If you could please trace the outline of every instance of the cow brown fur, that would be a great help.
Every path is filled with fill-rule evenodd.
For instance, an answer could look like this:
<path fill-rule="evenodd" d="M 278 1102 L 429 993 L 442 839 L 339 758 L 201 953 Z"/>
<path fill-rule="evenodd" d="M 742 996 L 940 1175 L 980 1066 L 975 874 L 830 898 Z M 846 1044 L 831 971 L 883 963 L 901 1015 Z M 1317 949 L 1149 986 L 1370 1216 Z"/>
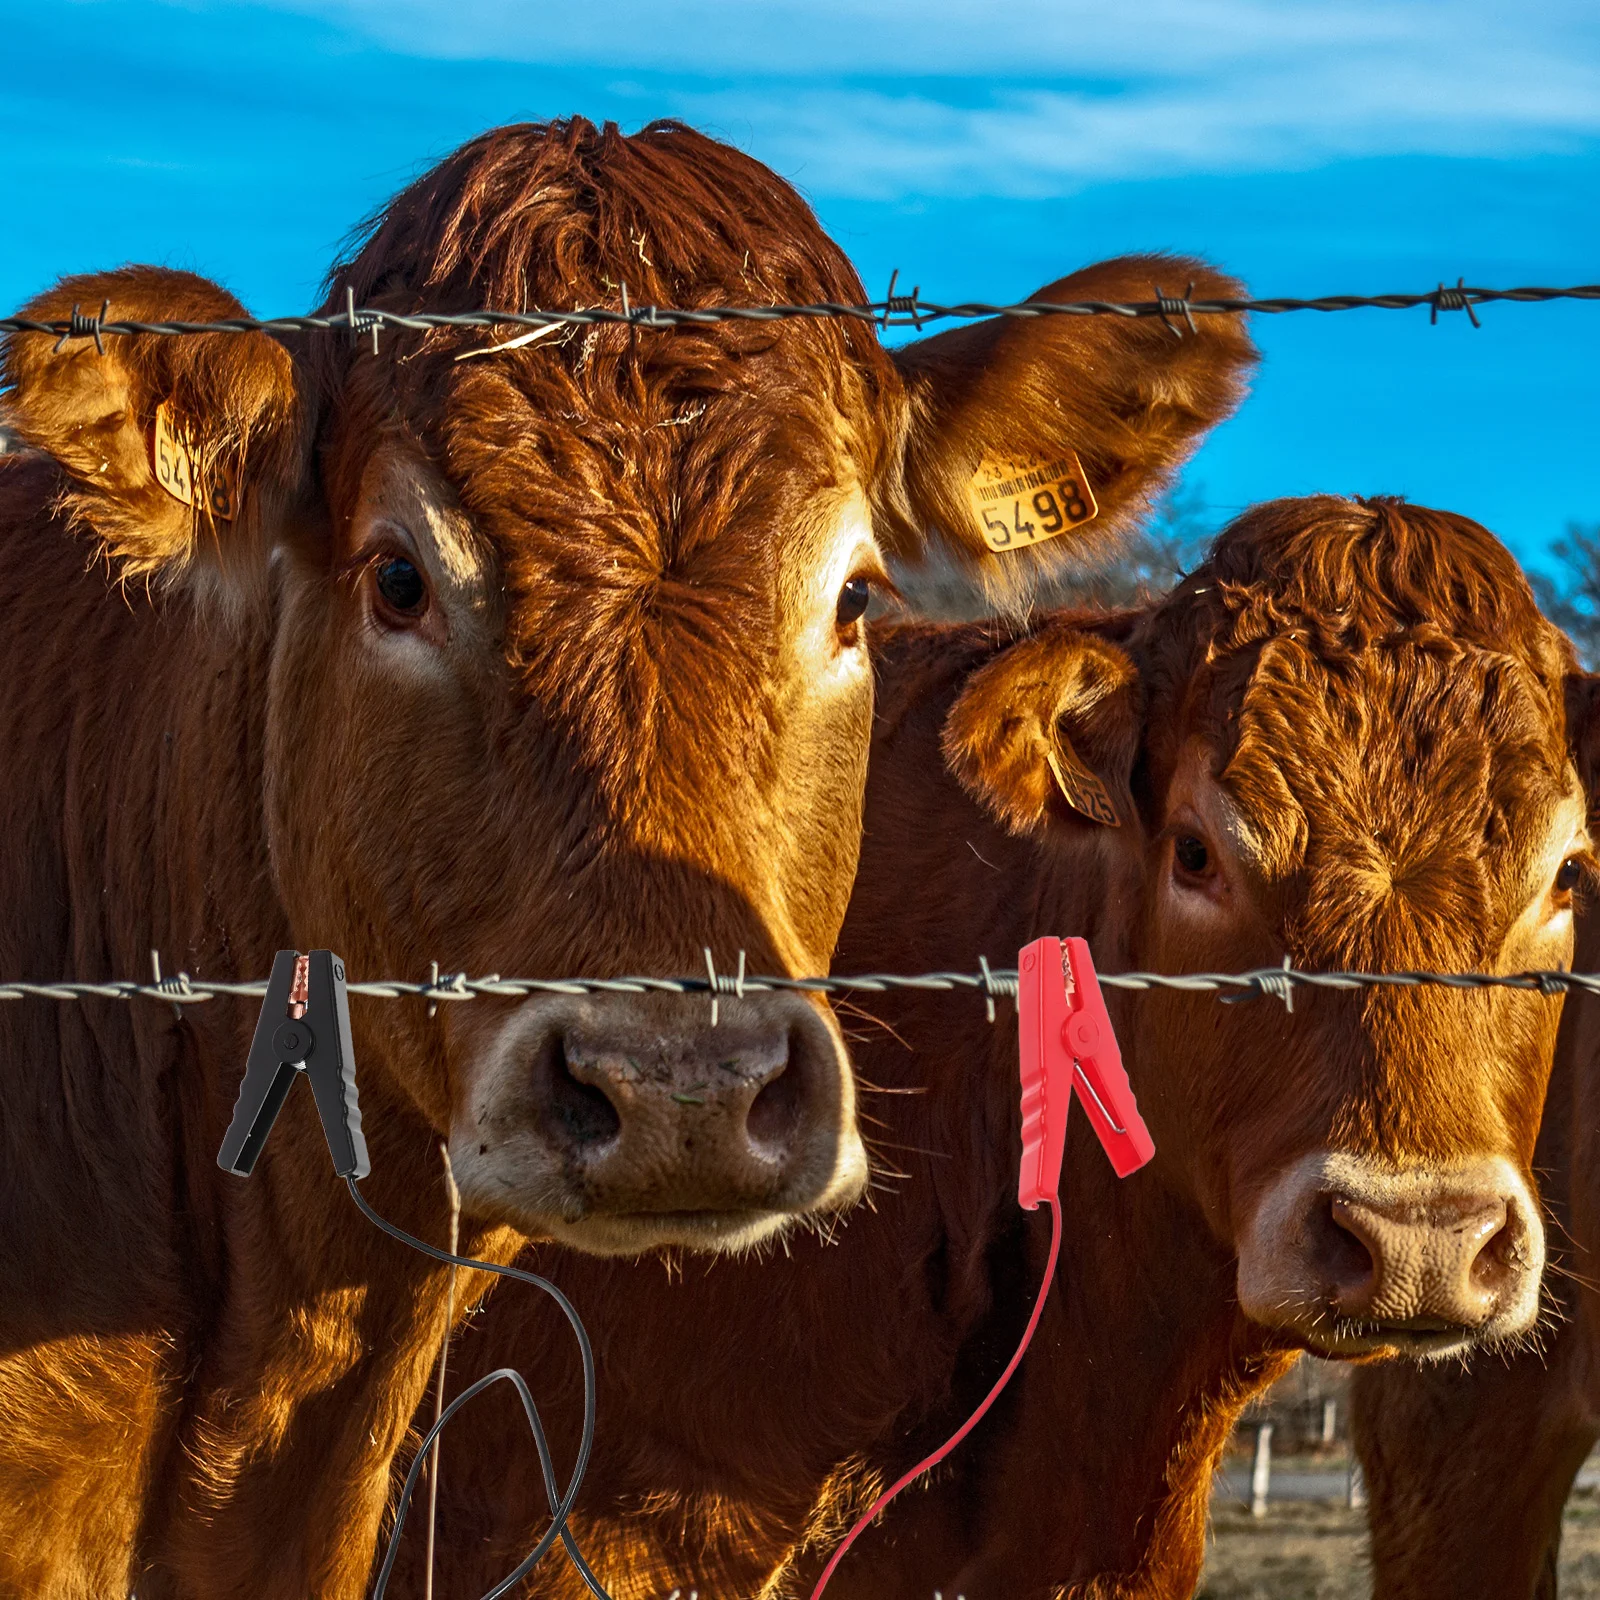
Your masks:
<path fill-rule="evenodd" d="M 1551 1244 L 1539 1337 L 1527 1348 L 1504 1357 L 1488 1355 L 1462 1367 L 1390 1366 L 1359 1371 L 1352 1385 L 1352 1432 L 1368 1488 L 1374 1595 L 1388 1600 L 1556 1600 L 1565 1505 L 1579 1470 L 1600 1437 L 1600 1315 L 1592 1261 L 1600 1242 L 1600 1198 L 1591 1174 L 1600 1169 L 1600 1011 L 1592 998 L 1576 995 L 1565 1008 L 1536 1157 Z M 1600 968 L 1600 921 L 1591 904 L 1579 923 L 1574 969 L 1591 973 Z"/>
<path fill-rule="evenodd" d="M 1223 536 L 1214 555 L 1165 602 L 1129 617 L 1037 617 L 1019 633 L 994 624 L 898 628 L 880 641 L 880 689 L 860 875 L 840 945 L 838 970 L 970 970 L 1048 931 L 1087 935 L 1101 971 L 1334 966 L 1523 967 L 1571 957 L 1569 864 L 1588 854 L 1572 752 L 1593 737 L 1586 713 L 1567 721 L 1566 692 L 1585 683 L 1503 547 L 1467 520 L 1400 504 L 1327 498 L 1258 507 Z M 1424 1298 L 1358 1319 L 1309 1293 L 1258 1309 L 1239 1303 L 1259 1197 L 1311 1152 L 1333 1148 L 1359 1172 L 1450 1175 L 1490 1156 L 1528 1175 L 1561 1002 L 1529 993 L 1299 994 L 1292 1015 L 1274 1000 L 1223 1006 L 1213 994 L 1109 995 L 1130 1076 L 1158 1147 L 1152 1167 L 1119 1183 L 1078 1115 L 1068 1130 L 1061 1271 L 1030 1354 L 999 1405 L 927 1486 L 906 1491 L 850 1553 L 829 1588 L 835 1596 L 1188 1597 L 1199 1575 L 1211 1474 L 1238 1411 L 1305 1348 L 1362 1357 L 1525 1338 L 1528 1261 L 1502 1279 L 1505 1303 L 1448 1332 Z M 878 1172 L 870 1207 L 768 1259 L 659 1267 L 532 1255 L 582 1306 L 600 1357 L 600 1439 L 573 1526 L 618 1600 L 694 1590 L 707 1597 L 807 1594 L 835 1540 L 876 1491 L 955 1430 L 1013 1351 L 1043 1266 L 1048 1227 L 1017 1210 L 1018 1095 L 1015 1030 L 969 998 L 903 992 L 861 1000 L 851 1022 Z M 444 1453 L 439 1591 L 479 1593 L 511 1566 L 540 1526 L 544 1491 L 515 1417 L 486 1411 L 473 1439 Z M 512 1364 L 544 1378 L 561 1462 L 572 1460 L 580 1387 L 559 1323 L 535 1302 L 505 1296 L 457 1339 L 454 1383 Z M 1183 884 L 1174 835 L 1206 829 L 1191 757 L 1196 739 L 1266 865 L 1252 878 L 1209 830 L 1225 885 Z M 1122 824 L 1105 828 L 1070 811 L 1048 777 L 1050 751 L 1070 751 L 1104 781 Z M 558 1555 L 534 1576 L 528 1592 L 574 1600 L 582 1586 Z M 413 1540 L 408 1595 L 420 1592 L 420 1540 Z"/>
<path fill-rule="evenodd" d="M 1077 448 L 1103 503 L 1093 536 L 1114 536 L 1202 430 L 1234 404 L 1251 346 L 1233 318 L 1204 318 L 1195 337 L 1109 319 L 979 325 L 890 356 L 861 321 L 728 324 L 686 331 L 572 330 L 511 348 L 483 330 L 387 333 L 381 343 L 244 334 L 9 341 L 3 426 L 27 448 L 0 458 L 1 743 L 1 973 L 34 979 L 142 976 L 151 957 L 210 978 L 260 976 L 280 946 L 338 948 L 357 977 L 456 970 L 544 974 L 695 971 L 705 946 L 785 971 L 817 969 L 833 947 L 855 865 L 872 699 L 863 627 L 836 622 L 838 586 L 938 534 L 993 566 L 949 508 L 978 460 L 1001 447 Z M 28 1004 L 0 1008 L 6 1099 L 0 1123 L 0 1506 L 0 1593 L 34 1596 L 354 1596 L 367 1575 L 397 1449 L 446 1326 L 441 1272 L 368 1229 L 334 1181 L 308 1096 L 292 1095 L 254 1176 L 243 1184 L 214 1165 L 254 1019 L 247 1003 L 188 1007 Z M 802 998 L 727 1000 L 714 1033 L 704 1003 L 635 996 L 440 1005 L 355 1002 L 356 1049 L 377 1208 L 436 1239 L 440 1137 L 449 1136 L 469 1206 L 462 1247 L 502 1262 L 533 1232 L 598 1250 L 734 1242 L 850 1201 L 864 1176 L 851 1080 L 831 1013 Z M 858 278 L 797 196 L 757 162 L 675 124 L 625 136 L 578 121 L 497 130 L 465 146 L 386 207 L 330 278 L 328 296 L 406 312 L 621 304 L 862 300 Z M 27 309 L 44 320 L 109 299 L 111 318 L 213 320 L 243 313 L 227 292 L 188 273 L 133 267 L 62 282 Z M 194 446 L 202 477 L 236 487 L 231 521 L 168 496 L 151 473 L 151 433 L 161 405 Z M 1234 292 L 1200 265 L 1144 259 L 1101 265 L 1051 287 L 1058 296 L 1147 297 L 1154 276 Z M 773 1157 L 735 1150 L 764 1077 L 799 1087 L 772 1109 L 793 1140 Z M 721 1063 L 718 1138 L 686 1132 L 675 1091 Z M 645 1128 L 637 1150 L 605 1168 L 613 1126 Z M 422 585 L 415 606 L 383 587 L 397 561 Z"/>

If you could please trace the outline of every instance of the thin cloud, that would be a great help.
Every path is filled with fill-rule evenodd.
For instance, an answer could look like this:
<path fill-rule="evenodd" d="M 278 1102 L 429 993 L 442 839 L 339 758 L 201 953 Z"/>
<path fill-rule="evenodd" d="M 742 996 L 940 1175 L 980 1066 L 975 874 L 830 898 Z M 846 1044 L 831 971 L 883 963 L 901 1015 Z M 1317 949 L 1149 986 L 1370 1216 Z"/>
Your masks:
<path fill-rule="evenodd" d="M 820 193 L 889 198 L 910 194 L 1047 196 L 1102 181 L 1143 177 L 1299 170 L 1350 157 L 1405 154 L 1503 157 L 1577 149 L 1600 134 L 1600 73 L 1569 84 L 1553 84 L 1535 108 L 1487 83 L 1468 109 L 1427 97 L 1425 83 L 1409 91 L 1405 73 L 1387 69 L 1350 86 L 1333 73 L 1264 93 L 1227 80 L 1204 86 L 1137 87 L 1116 95 L 1045 89 L 979 107 L 950 106 L 922 93 L 897 93 L 890 89 L 795 89 L 779 102 L 756 86 L 677 95 L 674 109 L 693 123 L 722 128 Z"/>
<path fill-rule="evenodd" d="M 277 9 L 316 15 L 386 48 L 419 56 L 603 69 L 615 79 L 642 74 L 628 98 L 725 133 L 821 195 L 1057 195 L 1094 182 L 1155 175 L 1287 171 L 1366 154 L 1498 157 L 1572 151 L 1600 137 L 1600 6 L 1564 0 L 1510 8 L 1501 0 L 1345 0 L 1151 0 L 1109 7 L 1100 0 L 1012 0 L 1000 26 L 991 0 L 931 0 L 915 9 L 890 0 L 777 0 L 731 7 L 720 0 L 621 0 L 602 9 L 526 5 L 523 0 L 269 0 Z"/>
<path fill-rule="evenodd" d="M 913 76 L 1005 70 L 1055 72 L 1083 69 L 1159 73 L 1314 49 L 1417 44 L 1448 54 L 1454 43 L 1491 33 L 1562 35 L 1582 21 L 1582 9 L 1568 0 L 1544 0 L 1542 20 L 1520 16 L 1495 21 L 1505 7 L 1482 0 L 1452 0 L 1448 11 L 1436 0 L 1313 0 L 1128 0 L 1115 8 L 1093 0 L 1013 0 L 998 14 L 991 0 L 926 0 L 915 8 L 900 0 L 760 0 L 735 7 L 724 0 L 617 0 L 603 8 L 528 7 L 523 0 L 279 0 L 280 6 L 336 20 L 408 53 L 723 74 L 847 73 Z"/>

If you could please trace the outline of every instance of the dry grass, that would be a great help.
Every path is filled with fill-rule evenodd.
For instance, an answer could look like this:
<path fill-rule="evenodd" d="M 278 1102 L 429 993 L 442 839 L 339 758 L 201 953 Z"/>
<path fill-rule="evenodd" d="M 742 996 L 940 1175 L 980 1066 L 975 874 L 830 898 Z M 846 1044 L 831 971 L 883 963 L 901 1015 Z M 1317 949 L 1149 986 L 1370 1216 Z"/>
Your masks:
<path fill-rule="evenodd" d="M 1197 1600 L 1367 1600 L 1370 1588 L 1363 1513 L 1336 1505 L 1286 1502 L 1274 1503 L 1267 1518 L 1253 1521 L 1246 1507 L 1218 1502 L 1213 1509 L 1212 1543 Z M 1568 1504 L 1564 1527 L 1560 1571 L 1561 1600 L 1600 1600 L 1600 1499 L 1593 1491 L 1579 1491 Z"/>

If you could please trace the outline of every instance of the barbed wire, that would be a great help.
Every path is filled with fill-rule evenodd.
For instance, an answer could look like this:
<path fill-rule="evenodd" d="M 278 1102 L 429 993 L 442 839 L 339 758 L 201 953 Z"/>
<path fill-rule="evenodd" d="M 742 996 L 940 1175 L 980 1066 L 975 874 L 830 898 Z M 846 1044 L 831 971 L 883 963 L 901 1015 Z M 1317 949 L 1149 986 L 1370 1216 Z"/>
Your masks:
<path fill-rule="evenodd" d="M 904 991 L 971 993 L 990 1001 L 1018 996 L 1016 969 L 995 969 L 981 958 L 976 972 L 938 971 L 916 974 L 874 973 L 838 976 L 792 977 L 719 973 L 709 962 L 706 976 L 539 979 L 440 974 L 423 981 L 387 979 L 348 983 L 348 994 L 372 998 L 424 1000 L 431 1005 L 486 997 L 525 998 L 537 995 L 654 994 L 742 998 L 753 993 L 796 992 L 831 995 Z M 1280 966 L 1229 973 L 1203 972 L 1177 974 L 1140 971 L 1097 974 L 1102 988 L 1132 992 L 1168 991 L 1218 994 L 1224 1001 L 1268 996 L 1289 1003 L 1296 989 L 1346 992 L 1367 989 L 1439 988 L 1458 991 L 1515 990 L 1550 996 L 1566 993 L 1600 995 L 1600 973 L 1534 970 L 1511 973 L 1415 971 L 1316 971 Z M 153 981 L 0 981 L 0 1000 L 152 1000 L 180 1006 L 224 998 L 264 999 L 267 981 L 200 980 L 183 973 Z"/>
<path fill-rule="evenodd" d="M 1178 317 L 1193 331 L 1195 315 L 1414 309 L 1427 306 L 1433 323 L 1441 312 L 1465 312 L 1477 327 L 1476 306 L 1503 302 L 1528 304 L 1600 300 L 1600 285 L 1498 288 L 1467 286 L 1461 282 L 1427 291 L 1368 295 L 1343 294 L 1308 298 L 1196 298 L 1162 293 L 1149 300 L 940 304 L 920 299 L 920 289 L 907 296 L 892 293 L 875 302 L 711 306 L 696 308 L 631 305 L 624 291 L 622 308 L 588 307 L 566 310 L 431 312 L 404 313 L 354 305 L 352 295 L 340 312 L 262 318 L 242 317 L 207 321 L 112 319 L 109 300 L 92 316 L 76 305 L 67 319 L 40 320 L 17 316 L 0 318 L 0 334 L 34 333 L 56 337 L 58 349 L 69 340 L 92 339 L 101 352 L 106 335 L 189 336 L 228 333 L 306 334 L 344 332 L 353 340 L 369 335 L 376 346 L 380 332 L 505 327 L 526 330 L 617 325 L 638 329 L 668 329 L 730 322 L 767 323 L 790 319 L 844 319 L 896 328 L 992 317 L 1110 316 L 1160 319 L 1176 334 Z"/>

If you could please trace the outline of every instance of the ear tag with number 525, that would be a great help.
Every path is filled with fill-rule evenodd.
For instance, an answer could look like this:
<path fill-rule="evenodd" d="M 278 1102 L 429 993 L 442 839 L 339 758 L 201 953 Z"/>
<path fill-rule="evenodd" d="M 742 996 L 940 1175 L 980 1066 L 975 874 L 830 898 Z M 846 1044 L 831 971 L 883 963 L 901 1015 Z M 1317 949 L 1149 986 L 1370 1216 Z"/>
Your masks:
<path fill-rule="evenodd" d="M 968 497 L 975 524 L 989 550 L 1002 553 L 1032 546 L 1095 518 L 1099 508 L 1076 453 L 1067 451 L 1050 457 L 1027 453 L 1013 457 L 986 457 L 968 484 Z"/>

